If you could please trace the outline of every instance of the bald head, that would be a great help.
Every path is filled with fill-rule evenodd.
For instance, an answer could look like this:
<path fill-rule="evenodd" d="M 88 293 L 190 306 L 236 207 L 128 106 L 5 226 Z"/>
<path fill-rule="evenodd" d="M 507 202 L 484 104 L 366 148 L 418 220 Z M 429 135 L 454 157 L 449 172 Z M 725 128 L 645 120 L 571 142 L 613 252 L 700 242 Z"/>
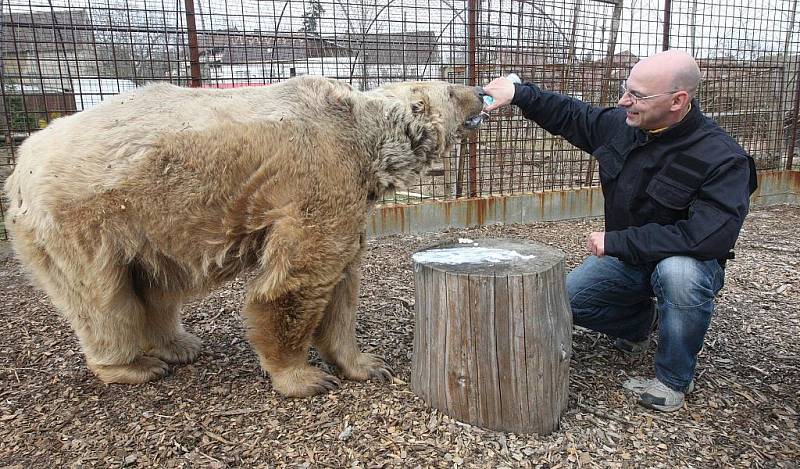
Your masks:
<path fill-rule="evenodd" d="M 691 110 L 691 102 L 698 88 L 700 79 L 700 70 L 692 56 L 684 52 L 676 50 L 668 50 L 642 60 L 633 67 L 626 82 L 626 90 L 621 96 L 617 104 L 626 109 L 626 123 L 631 126 L 649 130 L 655 130 L 665 128 L 680 122 Z"/>
<path fill-rule="evenodd" d="M 633 67 L 631 74 L 637 73 L 645 80 L 669 90 L 686 90 L 690 97 L 694 97 L 699 85 L 701 76 L 699 67 L 693 57 L 688 53 L 678 50 L 668 50 L 656 54 L 640 61 Z"/>

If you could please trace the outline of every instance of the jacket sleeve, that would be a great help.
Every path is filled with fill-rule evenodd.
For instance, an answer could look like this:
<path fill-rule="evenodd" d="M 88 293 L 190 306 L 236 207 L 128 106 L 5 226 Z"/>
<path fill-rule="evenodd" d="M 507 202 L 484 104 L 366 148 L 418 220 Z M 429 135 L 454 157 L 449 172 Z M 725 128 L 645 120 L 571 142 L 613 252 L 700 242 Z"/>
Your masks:
<path fill-rule="evenodd" d="M 525 117 L 535 122 L 549 133 L 563 137 L 572 144 L 584 151 L 591 153 L 597 148 L 606 143 L 610 136 L 624 124 L 624 120 L 618 108 L 602 108 L 593 106 L 574 98 L 557 93 L 545 91 L 531 83 L 515 84 L 515 92 L 512 104 L 518 106 Z"/>
<path fill-rule="evenodd" d="M 725 258 L 735 243 L 749 208 L 749 198 L 751 191 L 751 172 L 754 168 L 748 156 L 736 155 L 712 171 L 698 190 L 696 197 L 689 207 L 688 217 L 671 225 L 652 223 L 605 233 L 605 253 L 632 264 L 640 264 L 659 261 L 670 256 L 686 255 L 705 260 Z"/>

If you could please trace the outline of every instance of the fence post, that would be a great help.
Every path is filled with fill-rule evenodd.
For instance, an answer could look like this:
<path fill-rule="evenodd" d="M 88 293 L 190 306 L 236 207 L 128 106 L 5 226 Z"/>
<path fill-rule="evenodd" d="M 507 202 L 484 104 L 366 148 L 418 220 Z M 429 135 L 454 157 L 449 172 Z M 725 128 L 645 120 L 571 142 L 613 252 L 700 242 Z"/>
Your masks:
<path fill-rule="evenodd" d="M 477 60 L 477 18 L 479 2 L 476 0 L 468 0 L 468 45 L 467 57 L 468 63 L 468 72 L 467 74 L 469 86 L 477 86 L 477 72 L 476 68 Z M 469 137 L 468 151 L 469 151 L 470 188 L 469 193 L 471 198 L 477 196 L 477 136 L 473 135 Z"/>
<path fill-rule="evenodd" d="M 202 83 L 201 78 L 201 72 L 199 60 L 199 51 L 194 7 L 193 0 L 184 0 L 186 13 L 187 27 L 187 33 L 189 45 L 191 73 L 190 87 L 200 87 Z"/>
<path fill-rule="evenodd" d="M 0 106 L 0 111 L 2 111 L 2 116 L 0 116 L 0 121 L 3 125 L 3 138 L 4 144 L 8 146 L 11 150 L 11 157 L 13 161 L 14 148 L 12 144 L 13 138 L 13 133 L 10 114 L 8 108 L 8 104 L 6 92 L 5 73 L 5 65 L 3 61 L 0 61 L 0 98 L 2 102 Z M 0 214 L 2 214 L 2 201 L 0 201 Z"/>
<path fill-rule="evenodd" d="M 601 79 L 601 88 L 600 105 L 604 106 L 611 103 L 607 103 L 610 92 L 611 69 L 613 68 L 614 54 L 616 47 L 618 33 L 620 28 L 623 5 L 623 0 L 616 0 L 614 3 L 614 9 L 612 15 L 612 23 L 609 40 L 609 44 L 606 53 L 606 62 L 604 66 L 603 75 Z M 596 160 L 592 157 L 589 161 L 587 172 L 585 176 L 584 182 L 586 186 L 591 186 L 593 182 L 593 177 L 596 164 Z"/>
<path fill-rule="evenodd" d="M 664 23 L 663 27 L 662 50 L 665 51 L 669 49 L 670 43 L 671 13 L 671 0 L 665 0 L 664 7 Z"/>
<path fill-rule="evenodd" d="M 791 137 L 789 141 L 786 166 L 785 170 L 792 170 L 794 153 L 797 147 L 798 127 L 798 120 L 800 120 L 800 63 L 795 55 L 794 60 L 794 78 L 796 85 L 794 96 L 793 112 L 790 116 L 789 125 L 791 125 Z M 788 66 L 790 73 L 792 69 L 792 62 L 790 59 L 790 51 L 792 35 L 794 28 L 798 3 L 798 0 L 794 0 L 786 37 L 783 52 L 784 67 Z M 785 118 L 784 105 L 785 101 L 783 99 L 781 109 L 782 114 L 781 118 Z M 784 78 L 787 75 L 784 68 Z"/>
<path fill-rule="evenodd" d="M 796 86 L 794 96 L 794 105 L 792 117 L 792 124 L 791 137 L 787 157 L 786 170 L 791 170 L 793 166 L 793 160 L 795 149 L 797 144 L 798 130 L 798 121 L 800 121 L 800 63 L 796 64 L 798 68 L 795 74 L 795 78 Z"/>

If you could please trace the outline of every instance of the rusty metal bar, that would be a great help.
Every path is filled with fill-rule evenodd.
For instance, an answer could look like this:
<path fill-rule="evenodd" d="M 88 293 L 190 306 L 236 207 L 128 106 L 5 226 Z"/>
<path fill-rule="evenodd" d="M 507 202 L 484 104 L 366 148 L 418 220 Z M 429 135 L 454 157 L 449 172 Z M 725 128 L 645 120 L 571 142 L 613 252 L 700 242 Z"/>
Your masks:
<path fill-rule="evenodd" d="M 792 129 L 787 156 L 786 167 L 787 170 L 792 170 L 793 164 L 794 153 L 798 143 L 798 120 L 800 120 L 800 63 L 797 62 L 797 56 L 795 56 L 795 61 L 794 65 L 795 71 L 794 78 L 796 86 L 794 94 L 794 102 L 792 119 L 791 124 Z M 792 38 L 797 14 L 798 0 L 794 0 L 792 5 L 788 27 L 783 49 L 784 57 L 789 57 L 792 44 Z M 781 102 L 786 103 L 782 98 Z M 783 105 L 781 109 L 783 115 Z M 783 91 L 783 82 L 781 88 Z M 782 79 L 786 75 L 782 75 Z M 791 70 L 791 64 L 789 69 Z"/>
<path fill-rule="evenodd" d="M 662 46 L 662 50 L 668 50 L 670 46 L 670 30 L 671 26 L 672 6 L 672 0 L 665 0 L 664 7 L 664 20 L 663 29 Z"/>
<path fill-rule="evenodd" d="M 600 187 L 595 187 L 556 191 L 541 191 L 532 193 L 497 197 L 466 198 L 458 200 L 444 200 L 424 204 L 379 206 L 371 212 L 367 220 L 367 235 L 371 237 L 404 233 L 432 232 L 455 227 L 482 226 L 496 224 L 528 223 L 603 216 L 603 196 Z M 751 208 L 760 208 L 783 204 L 800 204 L 800 171 L 763 170 L 758 173 L 758 189 L 751 199 Z"/>
<path fill-rule="evenodd" d="M 614 9 L 612 15 L 612 27 L 610 32 L 609 43 L 607 48 L 601 81 L 601 91 L 600 104 L 606 106 L 610 92 L 611 73 L 617 41 L 617 36 L 619 32 L 623 7 L 622 0 L 614 4 Z M 592 185 L 596 164 L 595 158 L 589 160 L 588 168 L 584 180 L 584 184 L 588 186 Z"/>
<path fill-rule="evenodd" d="M 2 109 L 3 115 L 2 117 L 6 123 L 11 123 L 11 116 L 7 105 L 4 105 L 7 101 L 5 77 L 5 64 L 0 60 L 0 98 L 3 104 Z M 8 158 L 13 161 L 14 152 L 13 141 L 13 136 L 11 126 L 7 124 L 3 126 L 3 144 L 9 148 L 9 154 Z M 0 164 L 7 164 L 12 161 L 4 161 L 0 160 Z M 2 214 L 2 204 L 0 204 L 0 217 Z"/>
<path fill-rule="evenodd" d="M 477 24 L 479 0 L 468 0 L 468 42 L 467 46 L 468 74 L 468 84 L 471 86 L 477 86 L 477 72 L 476 68 L 477 60 Z M 470 197 L 476 197 L 478 192 L 477 147 L 477 136 L 472 135 L 469 139 L 468 152 L 469 150 L 470 178 Z"/>
<path fill-rule="evenodd" d="M 787 170 L 792 170 L 793 166 L 793 161 L 795 149 L 797 147 L 798 133 L 798 121 L 800 121 L 800 70 L 796 70 L 795 75 L 796 88 L 794 94 L 794 106 L 793 113 L 791 137 L 787 156 L 787 160 L 785 168 Z M 800 68 L 800 64 L 795 64 L 796 67 Z"/>
<path fill-rule="evenodd" d="M 191 72 L 190 87 L 198 87 L 202 86 L 202 81 L 199 56 L 200 55 L 198 41 L 197 30 L 195 20 L 195 12 L 193 0 L 184 0 L 187 25 L 187 33 L 190 55 Z"/>

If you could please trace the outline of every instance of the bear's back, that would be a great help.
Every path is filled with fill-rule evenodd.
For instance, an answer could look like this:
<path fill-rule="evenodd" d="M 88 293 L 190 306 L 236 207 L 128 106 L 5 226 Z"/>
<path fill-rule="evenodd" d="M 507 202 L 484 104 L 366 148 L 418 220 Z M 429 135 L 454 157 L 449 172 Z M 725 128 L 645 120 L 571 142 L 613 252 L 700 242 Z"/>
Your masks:
<path fill-rule="evenodd" d="M 152 84 L 108 98 L 98 105 L 82 112 L 55 120 L 46 128 L 31 135 L 20 147 L 16 169 L 7 182 L 6 191 L 12 201 L 24 200 L 28 208 L 44 207 L 59 199 L 83 197 L 88 187 L 95 191 L 111 189 L 144 159 L 151 157 L 150 150 L 159 140 L 179 132 L 200 131 L 225 125 L 244 125 L 251 122 L 288 119 L 320 120 L 319 103 L 323 96 L 355 96 L 360 94 L 345 84 L 321 77 L 299 77 L 273 85 L 227 89 L 184 88 L 168 84 Z"/>
<path fill-rule="evenodd" d="M 105 163 L 117 157 L 127 157 L 126 153 L 119 150 L 127 147 L 143 147 L 172 132 L 199 131 L 222 125 L 243 124 L 257 120 L 319 119 L 319 100 L 330 93 L 359 95 L 347 85 L 326 78 L 309 76 L 296 78 L 269 86 L 227 89 L 184 88 L 169 84 L 152 84 L 108 98 L 98 105 L 85 111 L 55 120 L 46 128 L 30 136 L 20 148 L 19 164 L 24 164 L 28 161 L 57 166 L 73 166 L 74 162 L 91 163 L 93 153 Z"/>

